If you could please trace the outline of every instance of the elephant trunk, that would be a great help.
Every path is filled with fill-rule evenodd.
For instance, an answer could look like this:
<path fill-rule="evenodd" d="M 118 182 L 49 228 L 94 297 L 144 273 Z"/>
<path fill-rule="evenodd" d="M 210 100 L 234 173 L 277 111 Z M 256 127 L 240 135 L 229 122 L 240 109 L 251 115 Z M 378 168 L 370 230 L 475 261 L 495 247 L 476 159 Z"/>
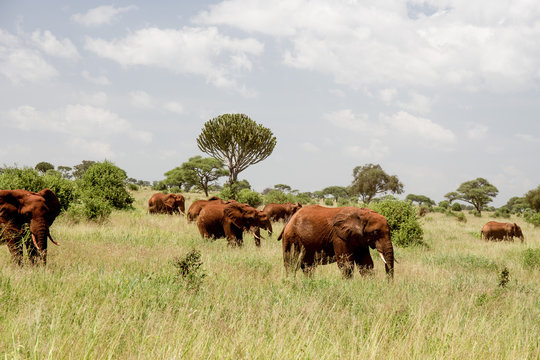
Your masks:
<path fill-rule="evenodd" d="M 376 248 L 379 253 L 385 264 L 385 268 L 387 276 L 393 277 L 394 271 L 394 254 L 393 247 L 391 241 L 378 241 L 376 244 Z"/>
<path fill-rule="evenodd" d="M 32 239 L 33 243 L 37 250 L 39 254 L 40 261 L 45 265 L 46 264 L 47 248 L 47 241 L 50 236 L 49 232 L 49 228 L 45 220 L 32 220 L 30 223 L 30 230 L 32 235 Z"/>

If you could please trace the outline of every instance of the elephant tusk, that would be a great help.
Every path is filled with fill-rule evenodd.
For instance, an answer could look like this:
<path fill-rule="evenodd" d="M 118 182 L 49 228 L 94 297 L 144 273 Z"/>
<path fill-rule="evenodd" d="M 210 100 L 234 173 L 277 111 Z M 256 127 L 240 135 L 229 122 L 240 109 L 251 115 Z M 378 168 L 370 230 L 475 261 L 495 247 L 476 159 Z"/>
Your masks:
<path fill-rule="evenodd" d="M 258 237 L 254 231 L 250 231 L 254 237 L 255 238 L 258 240 L 259 240 L 263 239 L 259 236 Z"/>
<path fill-rule="evenodd" d="M 49 239 L 53 242 L 52 243 L 58 246 L 60 246 L 59 243 L 58 243 L 54 240 L 50 234 L 48 235 Z"/>
<path fill-rule="evenodd" d="M 383 253 L 379 253 L 379 255 L 384 263 L 387 264 L 386 260 L 385 260 L 383 255 L 381 254 Z"/>
<path fill-rule="evenodd" d="M 39 251 L 41 251 L 41 249 L 38 245 L 34 234 L 32 232 L 32 239 L 34 244 Z"/>

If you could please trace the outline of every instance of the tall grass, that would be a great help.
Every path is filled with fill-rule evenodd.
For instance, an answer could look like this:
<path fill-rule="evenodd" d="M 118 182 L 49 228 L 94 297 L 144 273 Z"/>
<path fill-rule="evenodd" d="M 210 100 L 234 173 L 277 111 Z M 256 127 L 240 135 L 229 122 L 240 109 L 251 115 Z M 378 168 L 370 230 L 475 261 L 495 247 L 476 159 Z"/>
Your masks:
<path fill-rule="evenodd" d="M 0 338 L 0 351 L 7 359 L 59 359 L 63 358 L 92 359 L 126 358 L 149 359 L 351 359 L 355 358 L 536 359 L 540 357 L 540 268 L 528 265 L 540 246 L 540 230 L 517 219 L 526 237 L 525 244 L 505 242 L 483 242 L 476 235 L 488 218 L 468 216 L 464 224 L 442 214 L 428 214 L 423 223 L 427 247 L 396 248 L 397 263 L 393 282 L 386 279 L 382 262 L 374 256 L 375 270 L 372 276 L 343 280 L 335 264 L 318 267 L 310 279 L 300 274 L 286 278 L 282 263 L 281 243 L 276 240 L 283 224 L 274 225 L 274 235 L 256 248 L 252 236 L 246 236 L 244 248 L 229 248 L 224 239 L 213 241 L 201 239 L 196 227 L 180 216 L 148 215 L 145 209 L 150 191 L 137 191 L 134 211 L 113 213 L 110 221 L 102 224 L 85 223 L 73 224 L 60 217 L 50 230 L 61 247 L 51 245 L 47 268 L 19 267 L 11 265 L 7 247 L 0 248 Z M 200 250 L 205 276 L 196 292 L 178 274 L 172 259 L 186 255 L 192 249 Z M 499 286 L 500 273 L 505 267 L 509 272 L 509 283 L 503 287 Z M 188 195 L 187 206 L 195 198 Z"/>

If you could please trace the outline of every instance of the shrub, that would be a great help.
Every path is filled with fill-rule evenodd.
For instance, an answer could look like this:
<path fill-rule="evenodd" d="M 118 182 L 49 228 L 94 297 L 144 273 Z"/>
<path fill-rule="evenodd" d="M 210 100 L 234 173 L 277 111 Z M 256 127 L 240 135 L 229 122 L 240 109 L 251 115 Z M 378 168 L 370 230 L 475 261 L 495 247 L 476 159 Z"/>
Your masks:
<path fill-rule="evenodd" d="M 275 203 L 285 203 L 289 202 L 294 203 L 296 199 L 294 195 L 285 193 L 282 191 L 275 189 L 273 189 L 268 191 L 264 197 L 263 202 L 264 200 L 264 204 Z"/>
<path fill-rule="evenodd" d="M 128 189 L 132 191 L 137 191 L 139 190 L 139 186 L 135 185 L 137 184 L 129 183 L 128 185 Z"/>
<path fill-rule="evenodd" d="M 521 260 L 523 267 L 528 268 L 535 269 L 540 269 L 540 248 L 532 249 L 534 248 L 528 248 L 530 249 L 525 249 L 521 254 Z"/>
<path fill-rule="evenodd" d="M 81 220 L 93 221 L 100 222 L 105 220 L 111 215 L 112 209 L 108 202 L 98 198 L 92 197 L 87 197 L 89 198 L 84 198 L 77 202 L 71 204 L 66 213 L 67 218 L 74 222 L 78 223 Z"/>
<path fill-rule="evenodd" d="M 506 219 L 510 218 L 511 214 L 510 210 L 509 209 L 505 207 L 501 207 L 494 212 L 493 216 L 497 217 L 506 218 Z"/>
<path fill-rule="evenodd" d="M 183 257 L 175 257 L 172 262 L 173 266 L 177 269 L 178 276 L 186 282 L 187 289 L 196 292 L 199 290 L 203 280 L 206 276 L 205 270 L 201 267 L 203 263 L 201 260 L 201 255 L 199 251 L 195 249 L 193 249 Z"/>
<path fill-rule="evenodd" d="M 462 209 L 461 204 L 457 203 L 453 203 L 455 204 L 452 204 L 451 209 L 453 211 L 461 211 Z"/>
<path fill-rule="evenodd" d="M 324 204 L 327 206 L 332 206 L 334 205 L 334 201 L 333 198 L 327 198 L 324 200 Z"/>
<path fill-rule="evenodd" d="M 131 208 L 134 199 L 129 193 L 126 188 L 126 184 L 127 176 L 125 171 L 116 166 L 112 163 L 108 161 L 93 164 L 84 174 L 80 182 L 81 197 L 85 203 L 89 199 L 99 199 L 108 203 L 112 208 L 121 209 Z"/>
<path fill-rule="evenodd" d="M 370 204 L 370 208 L 386 217 L 390 226 L 392 241 L 395 244 L 399 246 L 405 247 L 413 245 L 420 245 L 424 244 L 423 239 L 423 231 L 419 223 L 415 207 L 409 201 L 389 200 L 383 200 L 379 202 Z"/>
<path fill-rule="evenodd" d="M 350 201 L 348 199 L 344 198 L 339 198 L 339 200 L 337 201 L 337 205 L 338 207 L 342 207 L 349 206 L 350 205 Z"/>
<path fill-rule="evenodd" d="M 458 222 L 462 222 L 466 223 L 467 221 L 467 220 L 463 212 L 459 212 L 456 216 L 456 218 Z"/>
<path fill-rule="evenodd" d="M 259 206 L 263 203 L 263 196 L 257 192 L 253 191 L 249 189 L 244 189 L 239 192 L 237 197 L 237 201 L 241 203 L 247 203 L 255 208 Z"/>
<path fill-rule="evenodd" d="M 450 207 L 450 202 L 448 200 L 444 200 L 440 202 L 439 201 L 438 205 L 440 208 L 447 209 Z"/>
<path fill-rule="evenodd" d="M 531 209 L 526 209 L 523 215 L 526 221 L 530 223 L 536 227 L 540 226 L 540 213 L 537 212 Z"/>
<path fill-rule="evenodd" d="M 475 210 L 471 210 L 470 209 L 469 214 L 471 214 L 476 217 L 481 217 L 481 213 L 479 211 Z"/>
<path fill-rule="evenodd" d="M 420 205 L 418 209 L 418 215 L 419 217 L 423 217 L 430 212 L 430 208 L 429 207 L 425 205 Z"/>
<path fill-rule="evenodd" d="M 70 180 L 62 177 L 61 173 L 55 172 L 49 172 L 43 176 L 44 187 L 51 189 L 55 193 L 59 200 L 61 208 L 63 211 L 68 209 L 70 204 L 75 201 L 78 197 L 75 181 Z"/>

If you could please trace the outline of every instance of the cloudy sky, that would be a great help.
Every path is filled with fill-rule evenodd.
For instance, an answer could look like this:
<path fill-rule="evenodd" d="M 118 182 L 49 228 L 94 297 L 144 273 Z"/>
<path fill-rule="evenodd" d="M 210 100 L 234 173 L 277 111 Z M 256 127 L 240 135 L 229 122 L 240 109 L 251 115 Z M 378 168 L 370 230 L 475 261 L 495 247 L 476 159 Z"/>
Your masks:
<path fill-rule="evenodd" d="M 39 160 L 70 167 L 84 160 L 111 160 L 136 179 L 161 180 L 164 172 L 201 153 L 195 142 L 204 122 L 222 113 L 244 113 L 273 131 L 279 141 L 271 157 L 241 173 L 258 191 L 282 182 L 302 191 L 318 190 L 331 185 L 350 185 L 353 167 L 370 163 L 380 164 L 387 173 L 398 176 L 405 186 L 405 193 L 424 194 L 438 201 L 465 181 L 484 176 L 500 190 L 494 205 L 501 206 L 512 196 L 520 196 L 540 184 L 540 169 L 537 158 L 540 147 L 540 6 L 532 0 L 494 1 L 455 0 L 427 1 L 235 0 L 223 1 L 39 1 L 0 1 L 0 165 L 34 166 Z"/>

